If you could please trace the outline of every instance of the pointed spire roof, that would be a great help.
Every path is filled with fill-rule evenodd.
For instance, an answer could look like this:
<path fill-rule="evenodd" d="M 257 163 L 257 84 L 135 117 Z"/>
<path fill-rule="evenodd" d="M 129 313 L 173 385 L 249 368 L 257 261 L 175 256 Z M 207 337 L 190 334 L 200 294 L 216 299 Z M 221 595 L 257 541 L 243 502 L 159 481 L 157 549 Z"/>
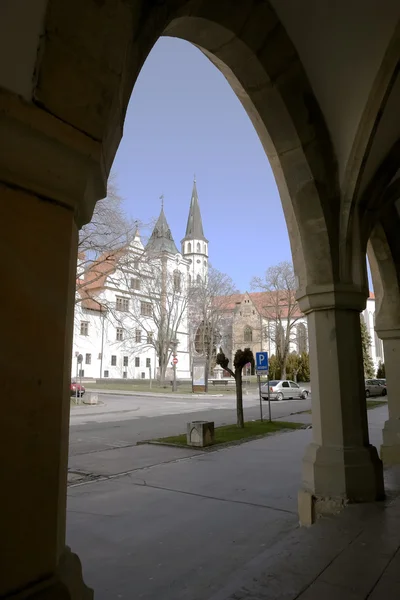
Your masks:
<path fill-rule="evenodd" d="M 190 207 L 185 237 L 182 241 L 191 240 L 202 240 L 206 242 L 209 241 L 204 237 L 203 227 L 199 203 L 197 189 L 196 184 L 196 180 L 194 177 L 192 194 Z"/>
<path fill-rule="evenodd" d="M 147 244 L 145 250 L 154 253 L 168 252 L 172 254 L 177 254 L 178 250 L 173 239 L 171 231 L 166 219 L 163 206 L 162 206 L 160 214 Z"/>

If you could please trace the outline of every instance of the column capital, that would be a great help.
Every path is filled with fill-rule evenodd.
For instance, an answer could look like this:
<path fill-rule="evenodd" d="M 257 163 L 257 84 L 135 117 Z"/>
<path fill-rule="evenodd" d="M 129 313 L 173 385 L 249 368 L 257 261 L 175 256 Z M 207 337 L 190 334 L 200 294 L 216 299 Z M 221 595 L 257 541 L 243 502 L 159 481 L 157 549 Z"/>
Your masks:
<path fill-rule="evenodd" d="M 0 138 L 4 143 L 0 145 L 0 181 L 72 209 L 79 227 L 90 220 L 96 201 L 106 195 L 106 184 L 107 176 L 103 158 L 102 144 L 35 105 L 27 102 L 9 91 L 0 88 Z"/>
<path fill-rule="evenodd" d="M 400 339 L 400 327 L 396 328 L 383 328 L 379 327 L 381 328 L 375 329 L 375 330 L 379 338 L 383 340 L 389 340 Z"/>
<path fill-rule="evenodd" d="M 365 308 L 369 290 L 365 290 L 351 284 L 323 284 L 321 285 L 313 284 L 297 291 L 296 297 L 300 308 L 304 314 L 319 310 L 339 309 L 340 310 L 353 310 L 361 313 Z"/>

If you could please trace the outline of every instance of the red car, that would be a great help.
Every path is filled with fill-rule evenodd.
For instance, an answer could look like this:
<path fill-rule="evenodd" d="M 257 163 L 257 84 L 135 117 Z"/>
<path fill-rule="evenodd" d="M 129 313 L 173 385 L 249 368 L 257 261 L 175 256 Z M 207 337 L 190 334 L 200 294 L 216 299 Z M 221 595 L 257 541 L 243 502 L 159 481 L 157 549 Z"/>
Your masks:
<path fill-rule="evenodd" d="M 84 386 L 76 382 L 72 381 L 70 385 L 70 395 L 73 396 L 83 397 L 85 390 Z"/>

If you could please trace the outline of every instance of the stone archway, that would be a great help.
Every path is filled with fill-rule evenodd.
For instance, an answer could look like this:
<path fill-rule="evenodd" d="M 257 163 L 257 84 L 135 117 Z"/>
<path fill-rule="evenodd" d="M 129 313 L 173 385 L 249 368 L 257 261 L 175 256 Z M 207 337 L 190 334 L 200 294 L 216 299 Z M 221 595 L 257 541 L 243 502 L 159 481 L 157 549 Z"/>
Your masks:
<path fill-rule="evenodd" d="M 283 204 L 299 286 L 301 307 L 309 316 L 311 372 L 318 375 L 313 392 L 313 443 L 308 450 L 304 464 L 302 510 L 310 522 L 316 501 L 326 497 L 335 506 L 351 501 L 373 500 L 381 495 L 382 473 L 374 449 L 369 446 L 363 397 L 360 347 L 349 354 L 347 338 L 359 336 L 359 312 L 367 294 L 361 270 L 342 268 L 350 256 L 339 235 L 341 200 L 337 162 L 325 121 L 306 67 L 271 2 L 198 0 L 71 2 L 38 0 L 26 4 L 25 20 L 19 18 L 20 3 L 8 4 L 11 27 L 1 34 L 13 52 L 12 68 L 1 68 L 0 129 L 8 143 L 0 158 L 2 216 L 8 227 L 1 240 L 3 256 L 13 256 L 3 272 L 3 284 L 9 292 L 5 303 L 6 325 L 3 332 L 5 381 L 9 404 L 1 441 L 19 439 L 18 452 L 2 464 L 3 485 L 14 493 L 2 499 L 2 514 L 6 516 L 5 550 L 0 595 L 7 596 L 22 591 L 25 597 L 58 595 L 92 597 L 82 583 L 78 559 L 65 549 L 65 527 L 70 357 L 76 257 L 77 228 L 90 219 L 95 202 L 104 196 L 106 180 L 122 134 L 125 113 L 135 81 L 154 43 L 162 35 L 174 35 L 199 46 L 228 79 L 253 122 L 271 162 Z M 53 275 L 44 288 L 41 261 L 46 261 Z M 26 357 L 24 372 L 17 370 L 21 356 Z M 345 130 L 345 120 L 332 125 Z M 24 501 L 27 488 L 30 492 L 28 504 Z M 323 70 L 329 78 L 329 62 Z"/>

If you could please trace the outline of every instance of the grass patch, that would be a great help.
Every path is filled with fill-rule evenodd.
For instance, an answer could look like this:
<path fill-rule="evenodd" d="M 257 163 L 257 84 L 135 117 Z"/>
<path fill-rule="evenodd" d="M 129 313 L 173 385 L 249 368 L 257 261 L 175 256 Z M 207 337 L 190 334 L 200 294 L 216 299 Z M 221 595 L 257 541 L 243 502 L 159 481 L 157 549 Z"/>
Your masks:
<path fill-rule="evenodd" d="M 241 429 L 234 425 L 223 426 L 215 428 L 215 445 L 239 441 L 260 436 L 265 436 L 279 431 L 291 429 L 299 429 L 304 428 L 304 424 L 291 422 L 275 421 L 251 421 L 245 423 L 245 427 Z M 161 443 L 174 444 L 186 446 L 187 442 L 186 433 L 180 435 L 167 437 L 154 440 Z"/>
<path fill-rule="evenodd" d="M 367 410 L 371 409 L 381 406 L 388 404 L 386 400 L 368 400 L 366 401 L 367 405 Z"/>

